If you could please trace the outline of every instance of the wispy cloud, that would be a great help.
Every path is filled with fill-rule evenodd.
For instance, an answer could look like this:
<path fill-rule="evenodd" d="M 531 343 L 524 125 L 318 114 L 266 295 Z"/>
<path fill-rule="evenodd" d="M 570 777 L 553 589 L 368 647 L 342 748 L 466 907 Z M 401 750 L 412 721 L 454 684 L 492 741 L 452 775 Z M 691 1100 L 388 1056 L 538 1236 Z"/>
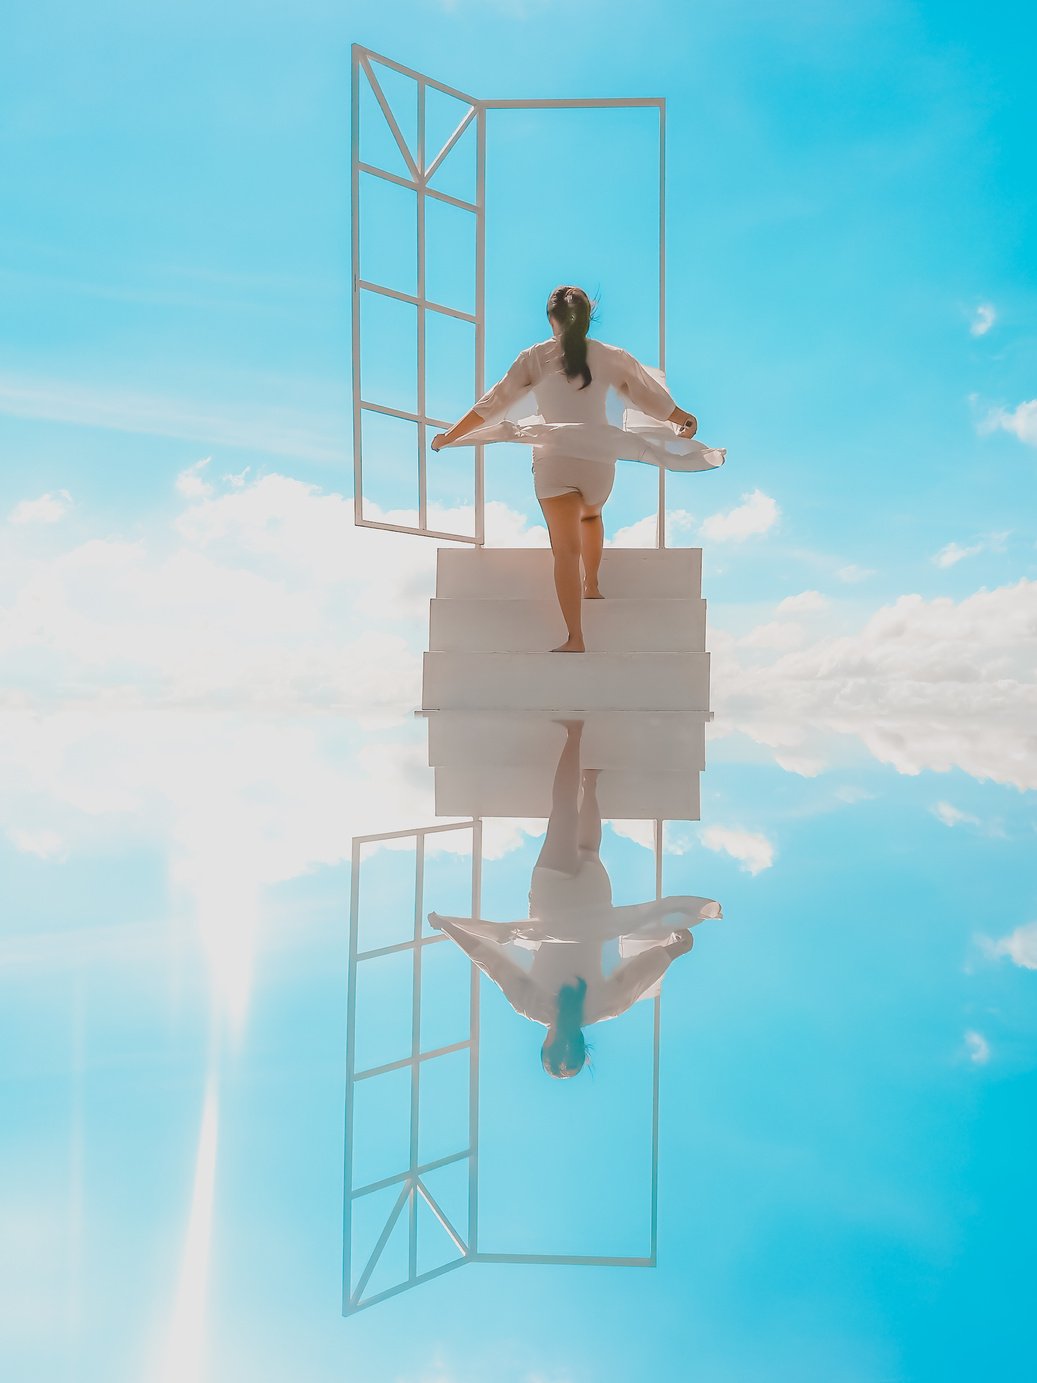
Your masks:
<path fill-rule="evenodd" d="M 987 334 L 996 321 L 997 314 L 993 305 L 989 303 L 981 303 L 976 308 L 969 328 L 971 335 L 978 337 Z"/>
<path fill-rule="evenodd" d="M 765 835 L 736 828 L 711 826 L 704 829 L 701 834 L 702 843 L 709 850 L 726 854 L 738 861 L 743 871 L 755 875 L 772 866 L 776 853 L 774 844 Z"/>
<path fill-rule="evenodd" d="M 1007 956 L 1016 966 L 1031 970 L 1037 970 L 1037 920 L 1022 925 L 1006 936 L 987 943 L 987 948 L 991 954 L 997 957 Z"/>
<path fill-rule="evenodd" d="M 876 575 L 875 569 L 867 568 L 851 563 L 840 567 L 836 573 L 837 578 L 845 584 L 856 584 L 867 580 Z"/>
<path fill-rule="evenodd" d="M 186 468 L 177 475 L 175 483 L 177 492 L 186 498 L 204 498 L 213 494 L 213 486 L 204 479 L 203 473 L 211 461 L 211 457 L 205 457 Z M 228 480 L 238 488 L 237 477 L 227 477 Z"/>
<path fill-rule="evenodd" d="M 989 1061 L 991 1053 L 989 1042 L 981 1033 L 975 1030 L 967 1030 L 964 1035 L 964 1041 L 969 1060 L 973 1063 L 979 1065 L 985 1064 Z"/>
<path fill-rule="evenodd" d="M 12 416 L 158 436 L 181 438 L 213 447 L 222 446 L 251 449 L 264 454 L 284 455 L 313 461 L 343 463 L 348 459 L 345 435 L 349 422 L 337 413 L 329 412 L 320 428 L 313 427 L 312 414 L 303 415 L 288 408 L 279 409 L 265 402 L 270 386 L 262 388 L 263 399 L 244 406 L 218 403 L 208 406 L 189 401 L 73 381 L 0 375 L 0 412 Z"/>
<path fill-rule="evenodd" d="M 727 511 L 721 511 L 706 518 L 701 524 L 700 532 L 703 537 L 712 541 L 738 541 L 768 532 L 779 520 L 780 510 L 775 500 L 758 489 L 742 496 L 742 503 Z"/>
<path fill-rule="evenodd" d="M 931 557 L 931 561 L 940 568 L 949 568 L 964 559 L 978 554 L 983 551 L 983 545 L 980 543 L 964 547 L 952 541 Z"/>
<path fill-rule="evenodd" d="M 1014 409 L 1009 410 L 997 408 L 990 410 L 980 424 L 980 432 L 1003 430 L 1014 435 L 1026 445 L 1037 447 L 1037 398 L 1019 403 Z"/>
<path fill-rule="evenodd" d="M 1003 552 L 1010 535 L 1009 531 L 1000 531 L 986 536 L 969 545 L 962 545 L 952 541 L 932 556 L 931 561 L 940 568 L 948 568 L 967 558 L 977 555 L 985 551 Z"/>
<path fill-rule="evenodd" d="M 940 800 L 930 810 L 942 823 L 949 827 L 954 827 L 962 824 L 980 826 L 979 818 L 969 813 L 962 811 L 950 803 Z"/>
<path fill-rule="evenodd" d="M 19 501 L 10 512 L 9 521 L 17 525 L 42 524 L 53 524 L 58 522 L 67 514 L 73 503 L 71 494 L 67 490 L 63 489 L 58 491 L 46 493 L 36 499 Z"/>

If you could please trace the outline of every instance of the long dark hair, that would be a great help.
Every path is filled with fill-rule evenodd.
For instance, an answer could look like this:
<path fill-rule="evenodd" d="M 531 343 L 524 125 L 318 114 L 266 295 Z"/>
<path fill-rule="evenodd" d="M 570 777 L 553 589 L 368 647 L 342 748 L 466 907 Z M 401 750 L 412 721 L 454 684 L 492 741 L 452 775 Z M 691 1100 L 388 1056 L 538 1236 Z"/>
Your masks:
<path fill-rule="evenodd" d="M 547 314 L 561 325 L 561 342 L 564 373 L 569 380 L 581 374 L 583 378 L 582 389 L 590 384 L 592 377 L 587 362 L 587 335 L 590 323 L 596 312 L 596 307 L 583 289 L 572 285 L 562 285 L 553 290 L 547 301 Z"/>
<path fill-rule="evenodd" d="M 563 1079 L 577 1075 L 587 1061 L 587 1048 L 582 1029 L 587 982 L 579 977 L 574 984 L 562 985 L 557 997 L 556 1021 L 549 1029 L 541 1050 L 542 1063 L 546 1072 L 556 1078 Z"/>

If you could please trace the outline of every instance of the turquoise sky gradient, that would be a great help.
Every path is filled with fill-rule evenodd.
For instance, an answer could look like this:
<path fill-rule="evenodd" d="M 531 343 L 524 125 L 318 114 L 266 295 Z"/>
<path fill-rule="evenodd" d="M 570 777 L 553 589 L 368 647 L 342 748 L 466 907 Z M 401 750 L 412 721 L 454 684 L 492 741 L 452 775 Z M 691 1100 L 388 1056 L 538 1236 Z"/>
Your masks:
<path fill-rule="evenodd" d="M 0 1067 L 0 1368 L 5 1378 L 107 1383 L 348 1378 L 363 1383 L 684 1383 L 939 1383 L 1032 1376 L 1035 931 L 1037 359 L 1034 17 L 1022 8 L 897 0 L 700 3 L 480 0 L 364 5 L 41 2 L 7 16 L 0 68 Z M 667 96 L 668 382 L 729 460 L 721 472 L 673 480 L 676 540 L 703 546 L 714 696 L 700 823 L 668 827 L 665 887 L 722 900 L 664 986 L 659 1268 L 649 1272 L 468 1267 L 345 1322 L 339 1315 L 346 961 L 351 837 L 435 823 L 424 723 L 415 719 L 434 552 L 417 540 L 353 529 L 349 285 L 349 60 L 355 41 L 482 97 Z M 491 114 L 487 382 L 545 330 L 542 301 L 555 281 L 581 280 L 588 238 L 606 265 L 597 333 L 655 361 L 641 282 L 651 282 L 651 119 L 561 139 L 533 119 Z M 644 1006 L 601 1028 L 594 1077 L 558 1088 L 537 1070 L 539 1034 L 484 985 L 487 1132 L 504 1223 L 509 1183 L 531 1184 L 501 1135 L 520 1095 L 539 1120 L 564 1093 L 603 1121 L 639 1100 Z M 487 452 L 494 542 L 542 541 L 524 451 Z M 521 914 L 542 822 L 499 828 L 485 886 L 499 916 Z M 594 1204 L 636 1218 L 606 1162 L 588 1157 L 566 1235 L 598 1235 Z M 621 824 L 606 826 L 604 853 L 623 901 L 652 892 L 650 855 Z M 625 468 L 609 520 L 613 536 L 652 512 L 655 474 Z M 372 1044 L 396 1021 L 388 1006 L 367 1021 Z M 584 196 L 615 221 L 584 225 Z"/>

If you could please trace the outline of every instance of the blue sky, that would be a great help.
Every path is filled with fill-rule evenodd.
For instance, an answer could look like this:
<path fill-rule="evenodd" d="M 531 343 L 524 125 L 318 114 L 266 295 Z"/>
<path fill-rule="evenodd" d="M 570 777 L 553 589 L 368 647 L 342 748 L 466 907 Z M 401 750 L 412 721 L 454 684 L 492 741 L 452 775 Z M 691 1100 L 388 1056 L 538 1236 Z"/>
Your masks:
<path fill-rule="evenodd" d="M 5 1374 L 75 1379 L 353 1377 L 374 1383 L 605 1383 L 637 1375 L 720 1383 L 926 1383 L 1033 1369 L 1031 1310 L 1034 898 L 1037 373 L 1032 15 L 955 3 L 644 3 L 457 0 L 373 6 L 44 3 L 9 15 L 0 65 L 0 828 L 3 1072 L 14 1131 L 3 1138 Z M 671 828 L 666 888 L 720 898 L 725 908 L 665 982 L 659 1268 L 652 1273 L 468 1268 L 346 1322 L 338 1315 L 346 918 L 351 837 L 436 821 L 417 702 L 434 552 L 417 540 L 352 527 L 349 307 L 349 55 L 355 41 L 484 98 L 666 95 L 668 106 L 668 383 L 729 461 L 720 472 L 673 481 L 675 540 L 704 546 L 714 703 L 701 823 Z M 651 119 L 558 125 L 508 112 L 490 114 L 487 381 L 544 330 L 543 299 L 557 280 L 602 290 L 598 334 L 652 357 Z M 546 1118 L 534 1033 L 486 989 L 487 1137 L 507 1119 L 509 1082 Z M 597 1075 L 574 1096 L 602 1121 L 637 1094 L 639 1012 L 602 1029 Z M 491 540 L 543 543 L 523 454 L 488 453 Z M 522 903 L 539 826 L 498 827 L 487 886 Z M 613 540 L 643 541 L 655 475 L 626 468 L 608 519 Z M 617 891 L 637 892 L 650 860 L 634 829 L 615 825 L 605 841 Z M 588 1165 L 585 1193 L 617 1198 L 606 1163 Z M 586 1199 L 566 1231 L 595 1230 Z M 464 265 L 444 250 L 436 272 L 460 277 Z"/>

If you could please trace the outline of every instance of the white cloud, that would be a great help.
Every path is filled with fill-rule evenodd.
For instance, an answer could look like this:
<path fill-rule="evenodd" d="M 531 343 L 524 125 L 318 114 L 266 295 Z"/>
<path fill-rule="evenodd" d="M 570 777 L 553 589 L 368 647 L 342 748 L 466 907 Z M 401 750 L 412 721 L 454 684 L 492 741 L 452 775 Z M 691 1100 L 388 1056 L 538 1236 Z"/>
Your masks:
<path fill-rule="evenodd" d="M 46 859 L 57 855 L 62 851 L 63 843 L 61 836 L 55 831 L 46 829 L 29 829 L 10 827 L 7 832 L 9 838 L 19 852 L 33 855 L 41 859 Z"/>
<path fill-rule="evenodd" d="M 1008 956 L 1016 966 L 1037 971 L 1037 920 L 1020 926 L 1007 936 L 994 941 L 990 949 L 995 956 Z"/>
<path fill-rule="evenodd" d="M 831 603 L 828 597 L 815 590 L 807 590 L 798 594 L 786 597 L 780 601 L 776 608 L 775 615 L 813 613 L 827 608 Z"/>
<path fill-rule="evenodd" d="M 874 569 L 867 568 L 851 563 L 839 568 L 836 573 L 838 579 L 847 584 L 856 584 L 867 580 L 877 574 Z"/>
<path fill-rule="evenodd" d="M 655 845 L 655 828 L 653 822 L 633 819 L 625 819 L 610 821 L 611 829 L 615 835 L 628 839 L 649 851 L 654 851 Z"/>
<path fill-rule="evenodd" d="M 980 823 L 978 818 L 971 814 L 962 811 L 949 802 L 939 801 L 931 809 L 932 813 L 944 824 L 950 828 L 961 824 L 974 825 L 978 826 Z"/>
<path fill-rule="evenodd" d="M 657 515 L 653 513 L 617 531 L 613 538 L 605 540 L 607 546 L 626 548 L 655 546 L 657 530 Z M 691 532 L 694 527 L 694 516 L 685 509 L 668 510 L 666 515 L 667 523 L 667 538 L 670 545 L 678 534 Z"/>
<path fill-rule="evenodd" d="M 795 774 L 802 777 L 811 778 L 817 777 L 827 766 L 826 761 L 819 756 L 800 753 L 792 754 L 785 752 L 775 752 L 774 757 L 775 762 L 787 772 Z"/>
<path fill-rule="evenodd" d="M 143 845 L 165 856 L 175 918 L 209 974 L 215 1008 L 237 1032 L 247 1016 L 256 948 L 268 917 L 268 890 L 318 868 L 349 862 L 352 835 L 406 830 L 434 819 L 435 811 L 423 723 L 394 718 L 390 735 L 320 711 L 252 712 L 236 706 L 226 711 L 64 709 L 54 712 L 0 711 L 0 831 L 11 837 L 30 819 L 36 842 L 60 841 L 62 856 L 113 856 Z M 69 946 L 111 950 L 115 962 L 140 940 L 135 929 L 103 926 L 71 936 L 62 928 L 0 938 L 0 968 L 15 961 L 52 967 L 69 961 Z M 167 929 L 151 931 L 153 946 L 171 944 Z"/>
<path fill-rule="evenodd" d="M 711 635 L 713 704 L 718 718 L 761 743 L 812 756 L 844 734 L 856 736 L 876 758 L 907 774 L 960 768 L 976 778 L 1008 783 L 1022 789 L 1037 789 L 1037 748 L 1031 728 L 1037 721 L 1037 582 L 1022 580 L 1013 585 L 980 591 L 959 601 L 908 594 L 880 609 L 858 629 L 820 638 L 763 662 L 742 660 L 738 641 L 714 627 Z"/>
<path fill-rule="evenodd" d="M 973 336 L 984 336 L 994 324 L 997 316 L 996 311 L 992 304 L 986 303 L 981 303 L 976 308 L 969 330 Z"/>
<path fill-rule="evenodd" d="M 773 619 L 755 626 L 737 640 L 738 648 L 780 651 L 786 651 L 803 645 L 807 640 L 807 629 L 790 616 L 808 616 L 826 609 L 830 604 L 829 599 L 816 590 L 808 590 L 784 598 L 775 606 Z"/>
<path fill-rule="evenodd" d="M 939 567 L 946 568 L 954 565 L 964 559 L 978 554 L 983 551 L 984 544 L 980 543 L 966 547 L 963 547 L 952 541 L 931 557 L 932 562 Z"/>
<path fill-rule="evenodd" d="M 739 862 L 743 871 L 755 875 L 772 866 L 775 856 L 775 848 L 772 842 L 764 835 L 739 829 L 719 826 L 708 826 L 701 832 L 702 844 L 709 850 L 727 854 Z"/>
<path fill-rule="evenodd" d="M 1037 398 L 1017 404 L 1014 410 L 994 409 L 989 412 L 979 430 L 987 432 L 1000 429 L 1011 433 L 1025 444 L 1037 447 Z"/>
<path fill-rule="evenodd" d="M 742 496 L 742 503 L 726 512 L 719 512 L 706 518 L 701 524 L 700 532 L 703 537 L 712 541 L 734 540 L 741 541 L 748 537 L 765 533 L 773 527 L 779 518 L 780 510 L 775 500 L 757 489 Z"/>
<path fill-rule="evenodd" d="M 209 497 L 213 492 L 213 486 L 205 480 L 202 473 L 209 465 L 212 457 L 205 457 L 183 470 L 177 475 L 175 483 L 177 492 L 183 496 L 191 499 Z"/>
<path fill-rule="evenodd" d="M 989 1061 L 991 1053 L 989 1042 L 982 1034 L 974 1030 L 967 1030 L 964 1035 L 964 1040 L 969 1058 L 974 1064 L 985 1064 Z"/>
<path fill-rule="evenodd" d="M 796 622 L 773 620 L 755 627 L 738 641 L 740 647 L 779 650 L 786 650 L 799 646 L 805 641 L 806 633 L 802 626 Z"/>
<path fill-rule="evenodd" d="M 835 794 L 837 799 L 849 805 L 855 805 L 861 802 L 875 799 L 876 794 L 864 788 L 854 785 L 846 785 L 836 789 Z"/>
<path fill-rule="evenodd" d="M 34 500 L 23 500 L 16 504 L 9 514 L 9 521 L 14 524 L 25 525 L 36 523 L 51 524 L 59 522 L 67 513 L 72 506 L 72 497 L 68 490 L 62 489 L 58 491 L 46 493 Z"/>
<path fill-rule="evenodd" d="M 116 700 L 137 704 L 254 705 L 416 706 L 420 698 L 420 654 L 427 637 L 427 599 L 434 587 L 435 545 L 414 536 L 354 527 L 352 500 L 274 472 L 217 494 L 197 463 L 181 475 L 185 504 L 172 522 L 130 542 L 116 536 L 79 543 L 44 561 L 30 554 L 5 554 L 3 580 L 10 594 L 0 627 L 0 652 L 6 671 L 0 702 L 9 706 Z M 546 545 L 547 533 L 498 502 L 486 506 L 489 541 L 511 545 Z M 432 522 L 457 523 L 458 513 L 432 510 Z"/>

